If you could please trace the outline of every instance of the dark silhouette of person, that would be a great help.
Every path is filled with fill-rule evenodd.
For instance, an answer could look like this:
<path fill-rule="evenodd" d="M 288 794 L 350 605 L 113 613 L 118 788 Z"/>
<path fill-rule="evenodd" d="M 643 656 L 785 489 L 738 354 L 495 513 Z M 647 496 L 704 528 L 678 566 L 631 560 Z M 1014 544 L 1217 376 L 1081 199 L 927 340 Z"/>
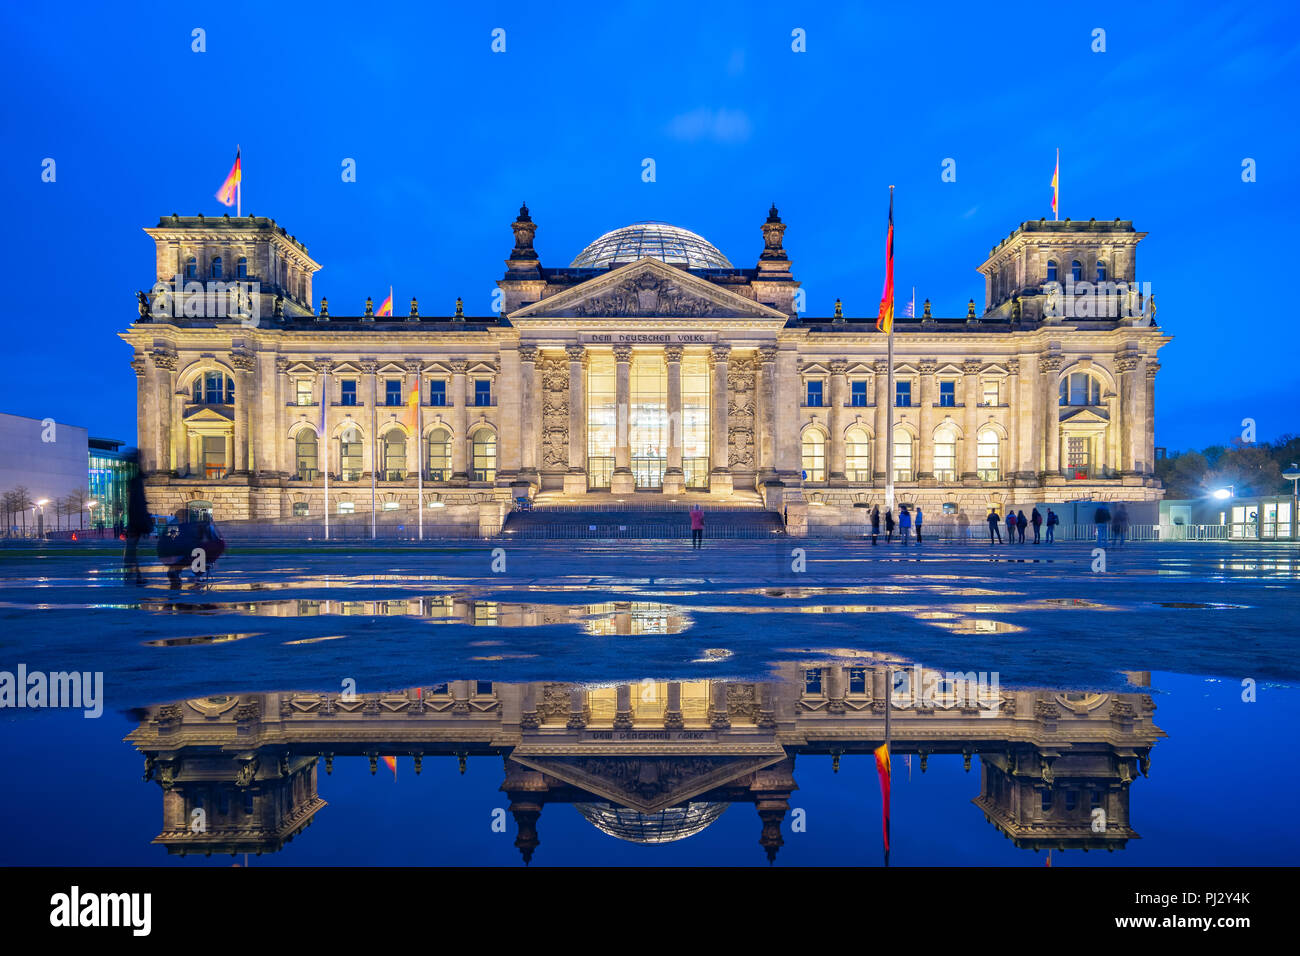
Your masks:
<path fill-rule="evenodd" d="M 1015 543 L 1016 517 L 1015 512 L 1009 509 L 1005 519 L 1006 526 L 1008 531 L 1007 544 Z"/>
<path fill-rule="evenodd" d="M 892 538 L 895 528 L 895 520 L 892 513 L 892 509 L 887 509 L 885 515 L 885 526 L 887 543 L 892 543 Z"/>
<path fill-rule="evenodd" d="M 871 542 L 874 547 L 877 543 L 877 537 L 880 532 L 881 518 L 878 506 L 874 506 L 872 510 L 870 518 L 871 524 Z"/>
<path fill-rule="evenodd" d="M 1027 519 L 1023 511 L 1024 510 L 1020 510 L 1017 515 L 1017 521 L 1018 543 L 1025 543 Z"/>
<path fill-rule="evenodd" d="M 1054 530 L 1059 522 L 1059 517 L 1053 510 L 1049 508 L 1046 523 L 1047 527 L 1046 532 L 1046 543 L 1054 543 Z"/>
<path fill-rule="evenodd" d="M 699 505 L 693 505 L 690 510 L 690 517 L 692 537 L 692 545 L 693 549 L 702 549 L 702 543 L 704 528 L 704 517 L 702 509 Z"/>
<path fill-rule="evenodd" d="M 1030 518 L 1033 530 L 1033 544 L 1040 544 L 1040 528 L 1042 524 L 1042 516 L 1035 506 L 1031 512 Z"/>
<path fill-rule="evenodd" d="M 987 518 L 991 546 L 996 538 L 997 543 L 1002 543 L 1000 531 L 1000 525 L 1001 519 L 996 510 L 992 509 Z"/>
<path fill-rule="evenodd" d="M 921 507 L 917 506 L 915 510 L 914 522 L 914 526 L 916 538 L 918 544 L 922 544 L 922 527 L 923 515 Z"/>
<path fill-rule="evenodd" d="M 131 578 L 136 585 L 143 585 L 145 581 L 139 565 L 138 551 L 139 539 L 150 535 L 153 531 L 153 520 L 148 508 L 143 476 L 137 473 L 129 482 L 127 495 L 126 540 L 123 559 L 124 576 Z"/>

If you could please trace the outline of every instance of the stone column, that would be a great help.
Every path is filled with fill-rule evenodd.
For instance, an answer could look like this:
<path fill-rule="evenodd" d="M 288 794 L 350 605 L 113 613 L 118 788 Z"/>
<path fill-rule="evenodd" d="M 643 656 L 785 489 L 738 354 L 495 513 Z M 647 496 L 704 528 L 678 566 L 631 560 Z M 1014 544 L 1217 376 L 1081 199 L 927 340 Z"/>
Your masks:
<path fill-rule="evenodd" d="M 423 470 L 424 463 L 422 436 L 418 433 L 423 414 L 421 407 L 410 425 L 413 431 L 413 438 L 407 442 L 406 457 L 407 477 L 413 479 Z M 403 364 L 407 372 L 406 393 L 408 401 L 413 389 L 420 388 L 419 401 L 422 405 L 427 401 L 422 384 L 422 363 L 418 361 L 408 361 Z"/>
<path fill-rule="evenodd" d="M 967 359 L 963 362 L 964 384 L 964 436 L 960 466 L 960 477 L 964 481 L 977 479 L 977 436 L 979 428 L 979 411 L 978 404 L 980 400 L 979 377 L 982 365 L 978 360 Z"/>
<path fill-rule="evenodd" d="M 884 360 L 874 361 L 873 367 L 875 390 L 875 446 L 872 457 L 874 477 L 875 483 L 882 485 L 886 482 L 888 471 L 893 465 L 887 461 L 887 440 L 889 404 L 894 398 L 888 394 L 888 362 Z"/>
<path fill-rule="evenodd" d="M 1021 358 L 1021 383 L 1018 408 L 1014 411 L 1016 420 L 1020 422 L 1019 433 L 1018 468 L 1023 478 L 1033 481 L 1040 471 L 1040 460 L 1037 444 L 1041 434 L 1037 429 L 1037 396 L 1041 393 L 1035 356 L 1026 355 Z"/>
<path fill-rule="evenodd" d="M 1145 463 L 1144 474 L 1148 476 L 1153 475 L 1155 471 L 1154 425 L 1155 421 L 1155 379 L 1161 365 L 1151 357 L 1144 360 L 1145 401 L 1141 425 L 1142 435 L 1142 446 L 1145 450 Z M 1297 516 L 1293 513 L 1292 520 L 1294 529 Z"/>
<path fill-rule="evenodd" d="M 846 480 L 846 449 L 844 439 L 847 393 L 846 375 L 848 364 L 843 358 L 830 361 L 830 405 L 827 418 L 828 422 L 830 463 L 829 479 L 833 482 Z"/>
<path fill-rule="evenodd" d="M 823 670 L 826 683 L 826 691 L 828 702 L 828 712 L 836 714 L 842 714 L 846 712 L 845 695 L 845 678 L 843 666 L 831 666 Z"/>
<path fill-rule="evenodd" d="M 368 380 L 367 396 L 364 400 L 368 411 L 364 418 L 363 426 L 360 430 L 367 440 L 363 442 L 363 477 L 368 480 L 377 467 L 376 459 L 378 439 L 373 430 L 378 426 L 377 407 L 377 375 L 378 365 L 376 361 L 367 360 L 359 363 L 359 367 Z"/>
<path fill-rule="evenodd" d="M 685 490 L 683 464 L 683 438 L 681 364 L 684 347 L 677 345 L 669 345 L 664 348 L 667 376 L 668 441 L 667 458 L 662 490 L 666 494 L 680 494 Z"/>
<path fill-rule="evenodd" d="M 716 730 L 728 729 L 731 725 L 729 717 L 729 704 L 727 696 L 727 685 L 725 681 L 713 679 L 710 683 L 710 702 L 708 716 L 711 727 Z"/>
<path fill-rule="evenodd" d="M 154 378 L 149 374 L 149 361 L 142 353 L 132 359 L 131 364 L 137 378 L 137 444 L 139 448 L 139 466 L 141 473 L 147 474 L 155 470 L 155 464 L 152 459 L 151 420 L 150 401 L 156 401 L 156 396 L 150 393 Z"/>
<path fill-rule="evenodd" d="M 468 363 L 463 359 L 455 359 L 449 363 L 452 370 L 452 427 L 453 431 L 452 446 L 452 481 L 463 484 L 468 483 L 469 477 L 467 467 L 469 440 L 467 433 L 468 421 L 466 402 L 466 371 Z"/>
<path fill-rule="evenodd" d="M 185 436 L 184 408 L 187 398 L 177 390 L 177 374 L 171 373 L 171 390 L 169 397 L 171 413 L 170 422 L 170 459 L 166 467 L 178 474 L 183 474 L 188 464 L 188 449 Z"/>
<path fill-rule="evenodd" d="M 1020 360 L 1016 358 L 1011 358 L 1006 361 L 1008 373 L 1007 385 L 1009 410 L 1008 423 L 1008 437 L 1006 453 L 1007 460 L 1002 480 L 1019 477 L 1025 466 L 1019 454 L 1020 447 L 1019 440 L 1022 431 L 1020 417 L 1025 407 L 1021 393 Z"/>
<path fill-rule="evenodd" d="M 729 467 L 729 396 L 728 377 L 730 345 L 713 345 L 710 355 L 711 379 L 710 454 L 711 463 L 709 489 L 711 495 L 729 495 L 734 490 Z"/>
<path fill-rule="evenodd" d="M 247 476 L 253 469 L 253 440 L 252 433 L 254 397 L 253 390 L 255 360 L 251 354 L 235 352 L 230 359 L 235 371 L 234 445 L 235 459 L 233 465 L 234 473 Z"/>
<path fill-rule="evenodd" d="M 1139 359 L 1135 354 L 1126 352 L 1116 356 L 1115 367 L 1119 373 L 1119 397 L 1117 418 L 1112 418 L 1110 427 L 1119 429 L 1120 456 L 1116 464 L 1121 476 L 1134 475 L 1139 469 L 1138 426 L 1138 373 Z"/>
<path fill-rule="evenodd" d="M 615 468 L 611 478 L 611 492 L 615 494 L 630 494 L 636 489 L 630 466 L 630 455 L 629 434 L 631 403 L 630 388 L 630 365 L 632 350 L 630 346 L 615 346 L 613 350 L 616 363 L 616 431 Z"/>
<path fill-rule="evenodd" d="M 319 379 L 325 381 L 330 390 L 318 389 L 320 402 L 323 408 L 324 434 L 318 435 L 317 454 L 317 468 L 322 474 L 329 471 L 332 477 L 335 473 L 336 464 L 331 453 L 331 440 L 332 418 L 330 406 L 330 391 L 332 391 L 333 381 L 324 377 L 333 369 L 333 362 L 321 361 L 314 363 Z M 318 422 L 312 422 L 314 428 Z"/>
<path fill-rule="evenodd" d="M 272 435 L 273 446 L 270 457 L 275 471 L 282 476 L 288 476 L 293 470 L 291 451 L 291 444 L 287 436 L 288 425 L 287 394 L 287 370 L 290 364 L 286 358 L 277 356 L 275 360 L 272 392 L 274 425 Z"/>
<path fill-rule="evenodd" d="M 631 686 L 627 684 L 619 684 L 616 688 L 616 711 L 613 723 L 614 729 L 623 730 L 630 730 L 633 726 L 633 715 L 631 701 Z"/>
<path fill-rule="evenodd" d="M 153 393 L 149 399 L 153 409 L 154 443 L 154 469 L 164 473 L 169 469 L 171 430 L 170 415 L 172 408 L 169 396 L 174 389 L 171 386 L 175 376 L 177 363 L 177 356 L 175 352 L 154 351 L 152 355 L 154 368 L 153 383 Z"/>
<path fill-rule="evenodd" d="M 923 360 L 918 363 L 920 375 L 920 400 L 919 427 L 920 431 L 917 481 L 933 481 L 934 463 L 934 441 L 933 437 L 936 396 L 934 385 L 937 362 L 933 360 Z"/>
<path fill-rule="evenodd" d="M 587 489 L 586 456 L 586 430 L 587 422 L 585 373 L 586 359 L 586 348 L 580 345 L 573 345 L 565 347 L 569 363 L 569 375 L 568 470 L 564 480 L 565 494 L 585 494 Z M 626 451 L 627 434 L 625 421 L 620 436 L 620 442 Z M 627 366 L 625 362 L 622 368 L 621 389 L 627 386 Z M 631 474 L 628 470 L 627 475 L 630 484 Z"/>
<path fill-rule="evenodd" d="M 667 686 L 667 698 L 664 719 L 664 728 L 669 729 L 681 729 L 684 725 L 684 720 L 681 708 L 681 682 L 669 682 Z"/>
<path fill-rule="evenodd" d="M 539 394 L 536 372 L 537 346 L 521 345 L 519 349 L 520 371 L 520 408 L 519 412 L 521 443 L 521 476 L 535 481 L 537 475 L 538 447 L 538 437 L 536 412 Z"/>
<path fill-rule="evenodd" d="M 1045 473 L 1051 477 L 1058 477 L 1060 473 L 1060 450 L 1058 388 L 1058 376 L 1062 362 L 1059 355 L 1047 355 L 1040 358 L 1039 368 L 1044 406 L 1044 417 L 1043 429 L 1045 445 Z"/>
<path fill-rule="evenodd" d="M 757 450 L 758 478 L 760 482 L 773 477 L 775 472 L 775 451 L 774 438 L 776 426 L 776 378 L 775 363 L 777 351 L 776 346 L 763 346 L 758 349 L 758 368 L 756 386 L 757 397 L 758 446 Z"/>
<path fill-rule="evenodd" d="M 776 365 L 776 392 L 777 396 L 774 437 L 775 464 L 778 478 L 787 483 L 799 481 L 801 469 L 801 450 L 799 444 L 799 428 L 797 419 L 799 403 L 797 394 L 800 379 L 797 366 L 797 352 L 792 348 L 778 351 Z"/>

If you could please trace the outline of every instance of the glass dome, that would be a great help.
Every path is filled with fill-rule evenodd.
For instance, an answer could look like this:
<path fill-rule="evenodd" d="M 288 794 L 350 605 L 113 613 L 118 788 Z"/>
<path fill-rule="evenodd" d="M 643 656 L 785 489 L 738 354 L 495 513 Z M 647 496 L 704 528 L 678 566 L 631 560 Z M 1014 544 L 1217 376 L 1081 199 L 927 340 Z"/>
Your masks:
<path fill-rule="evenodd" d="M 673 265 L 682 265 L 694 269 L 732 269 L 732 264 L 717 248 L 702 237 L 688 230 L 661 222 L 647 221 L 633 224 L 604 234 L 587 246 L 570 264 L 573 268 L 601 268 L 633 262 L 648 256 Z"/>
<path fill-rule="evenodd" d="M 673 842 L 699 833 L 715 821 L 727 809 L 728 804 L 720 802 L 698 802 L 692 801 L 682 806 L 674 807 L 655 813 L 644 813 L 627 808 L 613 806 L 609 803 L 578 803 L 572 804 L 584 818 L 606 834 L 632 843 L 651 844 Z"/>

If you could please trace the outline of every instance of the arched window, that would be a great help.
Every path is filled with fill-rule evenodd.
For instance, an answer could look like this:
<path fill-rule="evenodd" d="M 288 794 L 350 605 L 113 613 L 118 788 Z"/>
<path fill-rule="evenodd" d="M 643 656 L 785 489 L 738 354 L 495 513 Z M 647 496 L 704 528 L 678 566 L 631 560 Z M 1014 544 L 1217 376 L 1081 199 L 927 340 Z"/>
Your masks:
<path fill-rule="evenodd" d="M 428 440 L 428 476 L 431 481 L 449 481 L 451 477 L 451 434 L 447 429 L 439 427 L 432 431 Z"/>
<path fill-rule="evenodd" d="M 1054 260 L 1048 260 L 1047 265 L 1047 282 L 1053 282 L 1057 281 L 1057 262 Z"/>
<path fill-rule="evenodd" d="M 297 477 L 302 480 L 314 480 L 317 476 L 317 437 L 313 429 L 305 427 L 299 430 L 295 437 L 295 472 Z"/>
<path fill-rule="evenodd" d="M 824 482 L 826 478 L 826 437 L 820 429 L 814 427 L 806 429 L 802 437 L 802 466 L 805 481 L 814 482 Z"/>
<path fill-rule="evenodd" d="M 482 427 L 475 431 L 471 437 L 471 479 L 475 481 L 491 482 L 496 480 L 497 440 L 495 433 L 489 428 Z"/>
<path fill-rule="evenodd" d="M 223 261 L 220 256 L 214 257 L 211 263 L 211 277 L 214 279 L 218 279 L 222 278 Z"/>
<path fill-rule="evenodd" d="M 846 478 L 851 481 L 860 482 L 872 482 L 871 463 L 871 441 L 865 429 L 858 427 L 850 428 L 846 435 Z"/>
<path fill-rule="evenodd" d="M 197 258 L 191 255 L 186 261 L 185 270 L 185 277 L 188 279 L 197 279 Z"/>
<path fill-rule="evenodd" d="M 913 438 L 907 430 L 901 427 L 896 427 L 894 431 L 893 447 L 894 457 L 893 465 L 895 481 L 909 482 L 914 480 L 914 471 Z"/>
<path fill-rule="evenodd" d="M 356 481 L 360 479 L 363 468 L 363 446 L 360 433 L 357 428 L 353 427 L 345 430 L 340 437 L 340 476 L 343 481 Z"/>
<path fill-rule="evenodd" d="M 192 387 L 192 399 L 194 404 L 221 405 L 234 405 L 234 379 L 219 372 L 208 372 L 196 377 Z"/>
<path fill-rule="evenodd" d="M 387 432 L 382 440 L 383 476 L 384 480 L 393 481 L 399 481 L 404 480 L 406 472 L 406 437 L 400 429 L 394 428 Z"/>
<path fill-rule="evenodd" d="M 1072 280 L 1076 283 L 1082 280 L 1082 266 L 1080 260 L 1072 260 L 1071 269 Z"/>
<path fill-rule="evenodd" d="M 1062 378 L 1059 389 L 1059 406 L 1097 406 L 1102 404 L 1101 393 L 1101 383 L 1099 379 L 1087 372 L 1074 372 Z"/>
<path fill-rule="evenodd" d="M 248 265 L 246 257 L 240 257 L 237 261 L 237 269 L 236 278 L 246 278 L 248 274 Z"/>
<path fill-rule="evenodd" d="M 1107 275 L 1107 271 L 1105 262 L 1099 259 L 1096 266 L 1096 282 L 1102 282 L 1106 281 Z"/>
<path fill-rule="evenodd" d="M 976 466 L 978 479 L 985 481 L 1000 481 L 1000 442 L 998 433 L 993 428 L 985 428 L 978 433 L 976 450 L 977 458 Z"/>
<path fill-rule="evenodd" d="M 958 437 L 955 427 L 945 424 L 936 431 L 934 441 L 934 476 L 936 481 L 956 481 L 958 477 L 957 464 L 957 445 Z"/>

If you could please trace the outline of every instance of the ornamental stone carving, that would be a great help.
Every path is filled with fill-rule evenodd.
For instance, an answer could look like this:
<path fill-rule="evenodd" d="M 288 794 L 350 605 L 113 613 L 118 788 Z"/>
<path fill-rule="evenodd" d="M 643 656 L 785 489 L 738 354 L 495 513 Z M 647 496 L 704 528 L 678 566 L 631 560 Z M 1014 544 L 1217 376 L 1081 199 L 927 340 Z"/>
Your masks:
<path fill-rule="evenodd" d="M 679 345 L 666 345 L 663 350 L 666 363 L 680 363 L 683 357 L 684 347 Z"/>
<path fill-rule="evenodd" d="M 152 361 L 155 367 L 161 370 L 174 371 L 176 367 L 177 359 L 176 353 L 164 350 L 154 350 L 151 354 Z"/>
<path fill-rule="evenodd" d="M 832 375 L 842 375 L 847 373 L 848 363 L 845 359 L 836 359 L 829 362 L 829 369 Z"/>
<path fill-rule="evenodd" d="M 570 712 L 571 704 L 570 692 L 567 685 L 558 683 L 548 683 L 543 686 L 541 698 L 537 705 L 537 713 L 542 720 L 550 720 L 567 719 Z"/>
<path fill-rule="evenodd" d="M 1062 358 L 1058 355 L 1049 355 L 1040 357 L 1039 364 L 1039 374 L 1045 374 L 1058 372 L 1062 366 Z"/>
<path fill-rule="evenodd" d="M 237 352 L 232 352 L 230 360 L 232 367 L 241 372 L 252 372 L 256 367 L 256 358 L 253 353 L 246 351 L 241 351 Z"/>
<path fill-rule="evenodd" d="M 719 307 L 715 303 L 683 290 L 680 285 L 667 278 L 648 273 L 643 273 L 574 306 L 573 313 L 580 317 L 643 316 L 681 316 L 704 317 L 719 314 Z"/>
<path fill-rule="evenodd" d="M 1008 374 L 1011 375 L 1019 375 L 1020 371 L 1020 360 L 1017 358 L 1011 358 L 1004 363 Z"/>
<path fill-rule="evenodd" d="M 1145 368 L 1145 376 L 1148 381 L 1153 381 L 1155 378 L 1158 371 L 1161 367 L 1160 363 L 1152 361 L 1148 361 Z"/>
<path fill-rule="evenodd" d="M 542 402 L 542 461 L 545 468 L 566 468 L 568 464 L 569 402 L 570 374 L 567 359 L 550 358 L 543 361 Z"/>
<path fill-rule="evenodd" d="M 727 371 L 728 403 L 728 438 L 730 467 L 742 469 L 754 468 L 755 462 L 756 398 L 756 362 L 753 358 L 739 357 L 729 363 Z"/>
<path fill-rule="evenodd" d="M 536 346 L 528 345 L 520 345 L 518 352 L 520 361 L 526 363 L 531 363 L 535 362 L 539 350 Z"/>
<path fill-rule="evenodd" d="M 613 346 L 613 353 L 617 363 L 625 363 L 630 362 L 632 353 L 632 347 L 624 345 Z"/>
<path fill-rule="evenodd" d="M 965 359 L 962 366 L 964 374 L 978 374 L 983 369 L 983 363 L 978 360 L 970 359 Z"/>

